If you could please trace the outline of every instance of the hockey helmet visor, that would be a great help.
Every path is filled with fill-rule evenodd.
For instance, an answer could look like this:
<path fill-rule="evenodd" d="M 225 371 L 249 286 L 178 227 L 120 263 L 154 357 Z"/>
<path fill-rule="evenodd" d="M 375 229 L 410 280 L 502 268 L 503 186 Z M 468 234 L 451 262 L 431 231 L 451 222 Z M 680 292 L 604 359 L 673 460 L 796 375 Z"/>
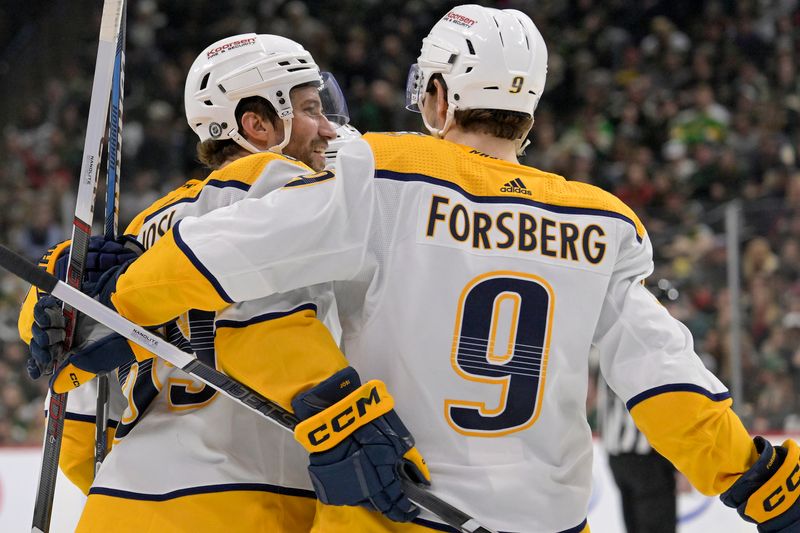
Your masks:
<path fill-rule="evenodd" d="M 320 87 L 319 94 L 322 105 L 323 113 L 328 120 L 337 126 L 341 126 L 349 123 L 349 113 L 346 101 L 342 91 L 335 78 L 330 72 L 321 72 L 322 83 Z"/>
<path fill-rule="evenodd" d="M 406 109 L 415 112 L 420 113 L 419 103 L 422 95 L 423 87 L 422 88 L 423 74 L 419 64 L 415 63 L 410 66 L 406 86 Z"/>

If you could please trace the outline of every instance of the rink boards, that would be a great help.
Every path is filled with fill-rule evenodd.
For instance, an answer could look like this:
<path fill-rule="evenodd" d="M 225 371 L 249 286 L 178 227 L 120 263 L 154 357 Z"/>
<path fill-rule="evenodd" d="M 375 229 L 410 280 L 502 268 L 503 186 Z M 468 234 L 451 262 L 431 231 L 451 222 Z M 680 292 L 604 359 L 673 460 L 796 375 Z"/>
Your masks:
<path fill-rule="evenodd" d="M 0 532 L 17 532 L 30 531 L 30 527 L 40 460 L 39 448 L 22 447 L 18 448 L 0 448 Z M 755 526 L 744 523 L 733 510 L 726 507 L 716 498 L 707 498 L 692 490 L 679 494 L 679 533 L 748 533 L 757 531 Z M 623 533 L 621 510 L 619 506 L 619 496 L 607 465 L 607 458 L 601 447 L 595 442 L 594 479 L 593 495 L 590 504 L 589 522 L 593 533 Z M 51 529 L 51 533 L 65 533 L 73 531 L 83 503 L 83 495 L 64 478 L 60 475 Z M 782 435 L 772 435 L 769 440 L 779 443 L 786 438 Z"/>

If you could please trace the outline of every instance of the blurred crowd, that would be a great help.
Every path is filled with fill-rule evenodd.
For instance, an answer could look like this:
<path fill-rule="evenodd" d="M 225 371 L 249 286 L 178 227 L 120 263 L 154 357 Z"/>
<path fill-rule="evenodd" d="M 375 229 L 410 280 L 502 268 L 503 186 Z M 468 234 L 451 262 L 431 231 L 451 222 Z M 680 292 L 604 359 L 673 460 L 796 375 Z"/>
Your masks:
<path fill-rule="evenodd" d="M 753 431 L 800 431 L 800 301 L 800 76 L 800 6 L 797 0 L 640 1 L 626 0 L 484 1 L 485 5 L 527 11 L 543 33 L 550 52 L 546 90 L 539 107 L 524 163 L 607 189 L 626 201 L 644 221 L 654 245 L 657 268 L 649 281 L 653 291 L 692 332 L 703 361 L 729 385 L 732 374 L 729 326 L 731 319 L 726 264 L 725 211 L 731 201 L 740 200 L 741 227 L 743 403 L 734 406 Z M 124 123 L 121 219 L 124 224 L 162 194 L 191 178 L 206 175 L 194 156 L 195 140 L 184 120 L 182 103 L 185 74 L 198 51 L 220 38 L 244 32 L 276 33 L 302 42 L 323 68 L 335 73 L 348 99 L 352 123 L 361 131 L 420 130 L 419 117 L 403 109 L 405 78 L 424 34 L 453 3 L 434 0 L 340 0 L 336 2 L 257 0 L 138 0 L 129 2 Z M 95 54 L 101 2 L 56 0 L 34 20 L 20 20 L 20 13 L 0 7 L 0 25 L 7 37 L 0 38 L 0 114 L 0 191 L 0 240 L 36 260 L 48 245 L 67 237 L 73 214 Z M 43 384 L 31 382 L 24 371 L 25 347 L 17 340 L 16 317 L 26 287 L 8 275 L 0 276 L 0 444 L 39 443 Z M 12 82 L 27 85 L 29 91 L 11 91 Z M 68 46 L 34 46 L 42 42 Z"/>

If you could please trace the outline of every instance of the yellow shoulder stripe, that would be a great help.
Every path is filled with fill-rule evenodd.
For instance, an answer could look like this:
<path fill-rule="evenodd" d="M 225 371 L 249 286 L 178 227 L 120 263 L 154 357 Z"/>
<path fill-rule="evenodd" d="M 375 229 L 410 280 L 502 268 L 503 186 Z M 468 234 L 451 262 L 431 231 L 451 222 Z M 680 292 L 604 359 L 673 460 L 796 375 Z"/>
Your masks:
<path fill-rule="evenodd" d="M 304 172 L 312 170 L 301 162 L 280 154 L 269 152 L 262 152 L 244 157 L 232 162 L 221 169 L 214 171 L 204 180 L 192 180 L 167 194 L 137 215 L 128 227 L 124 233 L 137 235 L 145 223 L 159 212 L 180 202 L 190 202 L 196 200 L 206 186 L 213 186 L 219 188 L 234 187 L 246 192 L 262 174 L 266 166 L 272 161 L 285 161 L 296 165 Z"/>
<path fill-rule="evenodd" d="M 497 159 L 467 146 L 416 134 L 381 134 L 369 133 L 362 138 L 370 144 L 375 157 L 377 177 L 405 181 L 423 181 L 452 188 L 477 202 L 494 203 L 522 203 L 557 212 L 591 214 L 621 219 L 629 223 L 635 228 L 638 240 L 642 240 L 646 232 L 643 224 L 631 209 L 615 196 L 597 187 L 579 182 L 568 181 L 564 177 L 519 164 Z"/>

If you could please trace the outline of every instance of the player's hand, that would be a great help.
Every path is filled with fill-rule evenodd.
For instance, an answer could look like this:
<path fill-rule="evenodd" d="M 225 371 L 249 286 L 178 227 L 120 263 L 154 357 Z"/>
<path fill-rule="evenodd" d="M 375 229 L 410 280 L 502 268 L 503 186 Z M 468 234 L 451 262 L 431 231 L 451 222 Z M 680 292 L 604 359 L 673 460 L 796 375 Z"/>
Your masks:
<path fill-rule="evenodd" d="M 63 342 L 66 336 L 65 327 L 65 319 L 62 309 L 61 301 L 50 295 L 45 295 L 36 302 L 33 315 L 34 322 L 31 328 L 32 338 L 29 346 L 30 354 L 27 363 L 27 371 L 32 379 L 37 379 L 44 373 L 52 373 L 54 362 L 59 360 L 63 351 Z"/>
<path fill-rule="evenodd" d="M 37 379 L 43 374 L 51 374 L 54 369 L 54 363 L 59 360 L 63 349 L 64 332 L 64 320 L 60 305 L 53 305 L 54 298 L 46 294 L 40 300 L 47 299 L 41 304 L 34 307 L 34 324 L 29 325 L 32 335 L 30 346 L 30 355 L 27 361 L 27 370 L 32 379 Z M 104 274 L 110 270 L 128 263 L 143 253 L 143 247 L 132 236 L 122 236 L 113 240 L 107 240 L 101 236 L 90 237 L 84 269 L 84 291 L 88 293 L 98 290 L 97 284 Z M 70 247 L 60 243 L 47 251 L 39 265 L 52 273 L 61 280 L 65 281 Z"/>
<path fill-rule="evenodd" d="M 57 364 L 50 382 L 51 390 L 55 393 L 67 392 L 94 378 L 99 373 L 110 372 L 123 365 L 132 363 L 136 358 L 126 339 L 93 320 L 87 316 L 79 313 L 75 329 L 73 344 L 74 348 L 63 362 L 59 362 L 64 349 L 63 342 L 66 336 L 65 321 L 62 311 L 62 302 L 52 296 L 48 295 L 41 298 L 34 307 L 34 315 L 35 323 L 32 328 L 33 336 L 30 347 L 34 364 L 29 363 L 29 372 L 34 379 L 40 376 L 43 368 Z"/>
<path fill-rule="evenodd" d="M 125 264 L 139 256 L 144 252 L 144 248 L 133 236 L 124 235 L 111 240 L 99 235 L 90 237 L 83 273 L 83 283 L 88 285 L 83 292 L 87 292 L 107 271 L 115 267 Z M 56 257 L 55 271 L 54 275 L 60 279 L 65 281 L 70 247 L 68 246 Z"/>
<path fill-rule="evenodd" d="M 754 442 L 757 450 L 760 455 L 757 461 L 724 493 L 719 496 L 725 505 L 735 508 L 746 521 L 758 524 L 758 530 L 762 533 L 791 533 L 800 531 L 800 447 L 792 440 L 787 440 L 780 446 L 774 446 L 761 437 L 755 437 Z"/>
<path fill-rule="evenodd" d="M 419 514 L 419 508 L 410 501 L 401 488 L 402 473 L 417 483 L 429 484 L 430 476 L 424 461 L 414 445 L 413 438 L 393 408 L 393 401 L 382 382 L 374 380 L 362 386 L 354 368 L 348 367 L 293 399 L 292 406 L 297 416 L 303 420 L 295 430 L 295 438 L 311 452 L 309 471 L 316 493 L 321 502 L 330 505 L 359 505 L 379 511 L 392 520 L 402 522 L 410 521 Z"/>

